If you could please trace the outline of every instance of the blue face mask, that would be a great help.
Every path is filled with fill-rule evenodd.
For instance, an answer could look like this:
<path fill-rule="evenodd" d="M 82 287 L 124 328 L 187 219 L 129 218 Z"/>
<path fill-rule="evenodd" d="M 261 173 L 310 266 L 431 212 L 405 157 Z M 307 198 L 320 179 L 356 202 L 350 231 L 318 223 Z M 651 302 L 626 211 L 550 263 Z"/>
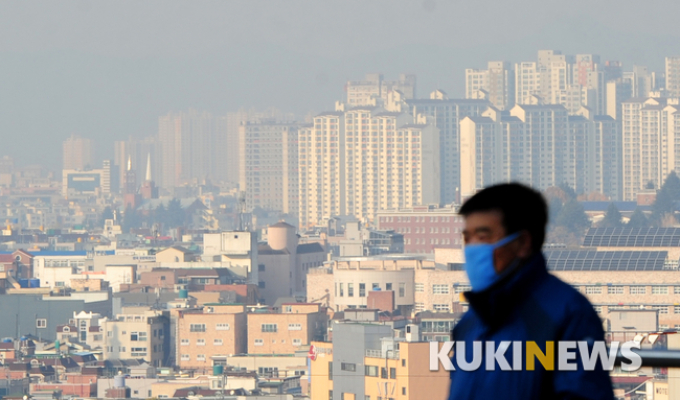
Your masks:
<path fill-rule="evenodd" d="M 500 279 L 503 275 L 497 274 L 494 265 L 494 251 L 498 248 L 503 246 L 511 242 L 519 237 L 519 231 L 502 239 L 495 243 L 490 244 L 484 243 L 466 245 L 464 250 L 465 258 L 465 269 L 467 274 L 473 291 L 476 292 L 482 291 L 488 288 Z"/>

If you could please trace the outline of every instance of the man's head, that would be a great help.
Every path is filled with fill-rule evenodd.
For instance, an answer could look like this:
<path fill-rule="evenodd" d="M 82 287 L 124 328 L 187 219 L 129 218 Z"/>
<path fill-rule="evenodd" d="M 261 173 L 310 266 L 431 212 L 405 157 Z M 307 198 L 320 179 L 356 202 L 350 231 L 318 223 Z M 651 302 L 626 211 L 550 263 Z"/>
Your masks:
<path fill-rule="evenodd" d="M 548 215 L 547 204 L 540 193 L 521 184 L 512 183 L 492 186 L 479 192 L 465 202 L 459 211 L 465 218 L 464 239 L 466 244 L 487 243 L 495 243 L 511 234 L 518 233 L 519 237 L 507 244 L 498 248 L 494 253 L 494 266 L 497 273 L 501 273 L 516 260 L 525 260 L 540 251 L 544 241 Z"/>

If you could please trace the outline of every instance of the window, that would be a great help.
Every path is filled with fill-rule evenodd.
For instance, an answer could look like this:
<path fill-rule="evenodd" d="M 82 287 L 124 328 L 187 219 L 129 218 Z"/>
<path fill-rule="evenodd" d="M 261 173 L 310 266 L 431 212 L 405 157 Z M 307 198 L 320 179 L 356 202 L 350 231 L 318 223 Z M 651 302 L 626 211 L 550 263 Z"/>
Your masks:
<path fill-rule="evenodd" d="M 47 327 L 47 323 L 46 319 L 36 319 L 36 328 L 45 328 Z"/>
<path fill-rule="evenodd" d="M 131 335 L 130 340 L 133 341 L 147 341 L 147 332 L 131 332 L 130 335 Z"/>
<path fill-rule="evenodd" d="M 327 400 L 333 400 L 333 391 L 331 390 L 329 390 L 329 399 Z"/>
<path fill-rule="evenodd" d="M 623 286 L 609 286 L 607 290 L 607 293 L 610 294 L 623 294 Z"/>
<path fill-rule="evenodd" d="M 181 345 L 184 346 L 188 346 L 190 343 L 189 339 L 181 339 Z"/>
<path fill-rule="evenodd" d="M 205 355 L 201 354 L 199 354 L 196 356 L 196 360 L 199 361 L 205 361 L 206 359 Z"/>
<path fill-rule="evenodd" d="M 221 339 L 214 339 L 213 345 L 216 346 L 222 346 L 223 344 L 223 340 Z"/>
<path fill-rule="evenodd" d="M 341 370 L 345 371 L 354 372 L 356 371 L 356 364 L 352 363 L 341 363 Z"/>
<path fill-rule="evenodd" d="M 448 304 L 433 304 L 434 311 L 447 312 L 451 309 L 450 308 Z"/>
<path fill-rule="evenodd" d="M 372 290 L 380 290 L 380 286 L 379 283 L 372 283 Z"/>
<path fill-rule="evenodd" d="M 365 283 L 360 283 L 359 286 L 359 297 L 365 297 L 366 295 L 366 288 Z"/>
<path fill-rule="evenodd" d="M 329 380 L 333 380 L 333 364 L 332 362 L 328 362 L 328 374 Z M 332 398 L 332 390 L 331 392 L 331 400 Z"/>
<path fill-rule="evenodd" d="M 292 345 L 295 346 L 301 346 L 302 344 L 302 343 L 301 339 L 292 339 Z"/>
<path fill-rule="evenodd" d="M 390 368 L 390 379 L 395 379 L 397 378 L 396 369 L 397 368 Z"/>
<path fill-rule="evenodd" d="M 190 332 L 206 332 L 206 325 L 204 324 L 190 324 Z"/>
<path fill-rule="evenodd" d="M 230 329 L 230 327 L 228 323 L 220 323 L 216 324 L 216 330 L 221 331 L 225 331 Z"/>
<path fill-rule="evenodd" d="M 424 303 L 418 302 L 416 302 L 414 307 L 416 312 L 420 312 L 425 311 L 425 307 Z"/>
<path fill-rule="evenodd" d="M 424 292 L 424 284 L 422 283 L 415 283 L 415 292 Z"/>
<path fill-rule="evenodd" d="M 181 360 L 184 361 L 189 361 L 190 359 L 190 355 L 188 354 L 182 354 L 181 356 Z"/>
<path fill-rule="evenodd" d="M 388 377 L 387 373 L 387 369 L 383 367 L 381 369 L 381 379 L 387 379 Z"/>
<path fill-rule="evenodd" d="M 205 346 L 205 339 L 197 339 L 196 344 L 198 346 Z"/>
<path fill-rule="evenodd" d="M 348 297 L 354 297 L 354 284 L 352 283 L 348 283 L 347 285 Z"/>
<path fill-rule="evenodd" d="M 680 286 L 674 286 L 674 294 L 680 294 Z"/>
<path fill-rule="evenodd" d="M 146 356 L 147 354 L 147 348 L 145 347 L 132 347 L 131 350 L 131 356 L 134 357 Z"/>
<path fill-rule="evenodd" d="M 601 286 L 586 286 L 586 294 L 591 294 L 589 295 L 596 294 L 600 294 L 602 293 L 602 289 Z"/>
<path fill-rule="evenodd" d="M 432 290 L 433 294 L 449 294 L 449 286 L 446 284 L 433 284 L 432 286 Z"/>
<path fill-rule="evenodd" d="M 405 283 L 399 283 L 399 297 L 405 297 Z"/>
<path fill-rule="evenodd" d="M 263 339 L 255 339 L 254 341 L 254 345 L 257 346 L 262 346 L 263 344 Z"/>
<path fill-rule="evenodd" d="M 107 333 L 107 337 L 111 338 L 112 336 L 113 338 L 113 331 L 108 331 Z"/>
<path fill-rule="evenodd" d="M 652 295 L 667 295 L 668 293 L 668 287 L 666 286 L 652 286 L 651 291 L 652 289 Z"/>
<path fill-rule="evenodd" d="M 277 324 L 262 324 L 261 327 L 261 332 L 277 332 Z"/>
<path fill-rule="evenodd" d="M 404 387 L 402 387 L 402 395 L 406 395 L 406 388 Z"/>
<path fill-rule="evenodd" d="M 392 285 L 392 283 L 386 283 L 386 291 L 390 291 L 393 290 Z"/>
<path fill-rule="evenodd" d="M 378 367 L 376 366 L 372 366 L 366 365 L 365 368 L 365 376 L 376 377 L 378 376 Z"/>
<path fill-rule="evenodd" d="M 401 362 L 402 367 L 406 367 L 406 359 L 402 359 Z"/>
<path fill-rule="evenodd" d="M 265 288 L 265 282 L 263 281 L 259 281 L 258 284 L 258 288 L 263 289 Z"/>
<path fill-rule="evenodd" d="M 288 330 L 302 330 L 301 324 L 297 323 L 292 323 L 288 325 Z"/>
<path fill-rule="evenodd" d="M 342 297 L 344 296 L 344 285 L 343 283 L 339 283 L 339 296 Z"/>
<path fill-rule="evenodd" d="M 264 272 L 265 270 L 265 265 L 263 264 L 259 264 L 258 267 L 258 271 L 260 272 Z"/>
<path fill-rule="evenodd" d="M 646 287 L 644 286 L 630 286 L 629 289 L 629 293 L 632 294 L 646 294 Z"/>
<path fill-rule="evenodd" d="M 471 291 L 471 286 L 469 285 L 457 285 L 459 286 L 455 286 L 455 293 L 460 294 L 458 293 L 463 293 L 469 291 Z"/>
<path fill-rule="evenodd" d="M 659 312 L 659 314 L 668 314 L 669 312 L 669 307 L 667 306 L 656 305 L 650 307 L 654 310 L 658 310 Z"/>

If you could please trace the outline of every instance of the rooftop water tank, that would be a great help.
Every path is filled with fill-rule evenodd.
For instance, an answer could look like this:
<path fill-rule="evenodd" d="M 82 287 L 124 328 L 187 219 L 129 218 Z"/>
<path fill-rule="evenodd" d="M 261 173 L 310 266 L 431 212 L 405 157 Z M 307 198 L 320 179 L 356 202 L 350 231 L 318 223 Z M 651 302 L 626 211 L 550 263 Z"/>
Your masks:
<path fill-rule="evenodd" d="M 221 376 L 223 373 L 223 366 L 221 365 L 214 365 L 213 368 L 213 375 L 216 376 Z"/>
<path fill-rule="evenodd" d="M 114 388 L 124 388 L 125 386 L 125 377 L 121 374 L 114 376 Z"/>
<path fill-rule="evenodd" d="M 179 292 L 179 298 L 182 299 L 187 299 L 188 297 L 188 290 L 186 289 L 180 289 Z"/>

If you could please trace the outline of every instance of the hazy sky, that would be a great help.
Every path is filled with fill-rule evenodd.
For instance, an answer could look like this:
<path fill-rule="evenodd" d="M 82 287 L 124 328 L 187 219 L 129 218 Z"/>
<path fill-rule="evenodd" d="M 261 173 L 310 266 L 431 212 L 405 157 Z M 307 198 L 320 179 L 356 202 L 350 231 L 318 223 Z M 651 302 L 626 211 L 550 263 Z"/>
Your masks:
<path fill-rule="evenodd" d="M 362 78 L 366 72 L 383 72 L 388 80 L 401 72 L 417 73 L 419 97 L 441 87 L 453 97 L 463 96 L 464 68 L 483 68 L 488 60 L 534 61 L 538 49 L 559 49 L 566 53 L 597 53 L 605 60 L 622 60 L 627 70 L 635 63 L 662 71 L 664 56 L 680 54 L 680 33 L 677 28 L 680 1 L 670 0 L 643 2 L 628 0 L 472 0 L 368 0 L 120 1 L 53 1 L 0 1 L 0 155 L 15 155 L 19 164 L 42 162 L 52 167 L 61 166 L 61 142 L 72 133 L 97 139 L 100 155 L 111 156 L 111 142 L 129 137 L 155 135 L 158 115 L 192 107 L 220 114 L 243 107 L 276 108 L 301 115 L 332 108 L 334 101 L 342 98 L 345 81 Z"/>

